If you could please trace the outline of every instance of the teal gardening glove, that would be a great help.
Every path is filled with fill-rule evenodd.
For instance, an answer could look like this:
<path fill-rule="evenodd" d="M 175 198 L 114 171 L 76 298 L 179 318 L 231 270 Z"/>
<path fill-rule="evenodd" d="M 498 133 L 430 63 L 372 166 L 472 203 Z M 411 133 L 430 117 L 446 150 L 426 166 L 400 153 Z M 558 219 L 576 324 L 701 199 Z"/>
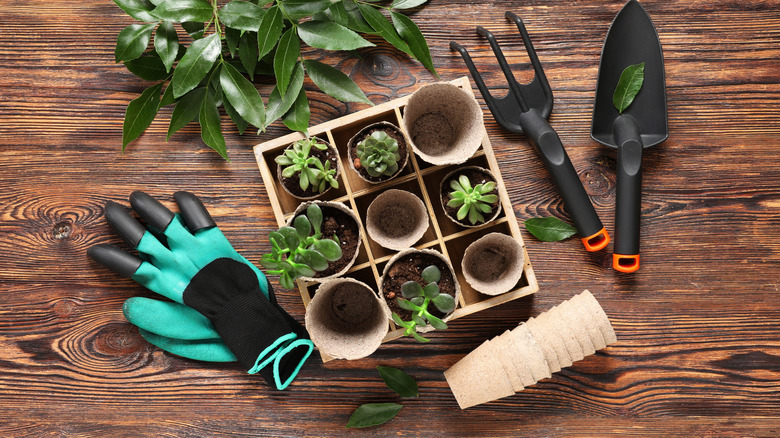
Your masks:
<path fill-rule="evenodd" d="M 128 321 L 139 327 L 141 335 L 151 343 L 174 354 L 197 360 L 220 362 L 238 361 L 252 374 L 259 373 L 278 389 L 285 389 L 296 376 L 314 348 L 304 328 L 278 306 L 274 294 L 263 273 L 236 251 L 224 236 L 198 198 L 187 192 L 177 192 L 174 197 L 182 214 L 175 214 L 144 192 L 136 191 L 131 194 L 130 201 L 133 208 L 148 225 L 148 231 L 120 205 L 110 201 L 106 205 L 106 216 L 109 222 L 129 245 L 138 250 L 140 258 L 109 244 L 100 244 L 89 248 L 88 253 L 95 260 L 121 275 L 131 278 L 151 290 L 173 301 L 162 301 L 140 297 L 129 298 L 124 304 L 123 311 Z"/>

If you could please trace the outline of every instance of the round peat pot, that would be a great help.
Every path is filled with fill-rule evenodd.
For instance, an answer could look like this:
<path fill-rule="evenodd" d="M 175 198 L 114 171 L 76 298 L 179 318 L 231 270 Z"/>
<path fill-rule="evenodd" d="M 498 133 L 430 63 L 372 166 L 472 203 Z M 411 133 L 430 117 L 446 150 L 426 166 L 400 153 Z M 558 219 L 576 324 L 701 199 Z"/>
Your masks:
<path fill-rule="evenodd" d="M 331 238 L 335 235 L 342 250 L 342 257 L 338 260 L 328 263 L 328 268 L 315 273 L 314 277 L 300 277 L 308 281 L 320 281 L 341 276 L 349 270 L 357 259 L 362 239 L 359 223 L 353 211 L 340 202 L 324 201 L 315 200 L 300 204 L 292 216 L 287 220 L 287 226 L 292 226 L 296 217 L 305 213 L 310 204 L 315 203 L 321 208 L 323 215 L 323 221 L 321 227 L 323 238 Z"/>
<path fill-rule="evenodd" d="M 283 168 L 288 166 L 283 166 L 277 163 L 277 177 L 284 191 L 296 198 L 306 200 L 313 199 L 322 196 L 333 188 L 328 184 L 322 192 L 318 192 L 316 187 L 314 187 L 310 184 L 305 190 L 301 188 L 300 183 L 301 178 L 299 172 L 289 177 L 283 176 Z M 313 146 L 309 152 L 309 156 L 318 157 L 324 166 L 326 161 L 330 162 L 330 169 L 336 169 L 335 178 L 338 179 L 341 173 L 341 167 L 339 164 L 339 157 L 337 149 L 328 142 L 316 137 L 312 137 L 319 143 L 328 146 L 324 151 Z M 293 147 L 294 142 L 286 148 L 285 152 Z"/>
<path fill-rule="evenodd" d="M 406 165 L 408 160 L 409 154 L 408 143 L 401 129 L 389 122 L 378 122 L 367 126 L 363 128 L 348 141 L 347 148 L 350 168 L 357 173 L 360 178 L 370 183 L 374 184 L 390 180 L 399 175 Z M 357 153 L 357 146 L 373 134 L 379 131 L 385 132 L 391 138 L 397 142 L 399 158 L 397 162 L 398 167 L 396 171 L 390 174 L 381 174 L 377 176 L 372 176 L 365 167 L 365 163 L 361 163 Z"/>
<path fill-rule="evenodd" d="M 461 292 L 460 286 L 451 263 L 440 252 L 429 249 L 414 249 L 410 248 L 399 252 L 389 260 L 385 267 L 379 284 L 380 292 L 380 297 L 384 299 L 392 312 L 398 314 L 403 320 L 408 321 L 411 316 L 411 312 L 400 307 L 396 301 L 397 297 L 403 298 L 401 291 L 401 286 L 408 281 L 417 281 L 423 287 L 425 283 L 422 279 L 422 272 L 427 266 L 434 265 L 441 271 L 441 277 L 438 284 L 441 293 L 446 293 L 454 297 L 456 303 L 458 302 Z M 430 313 L 446 322 L 451 318 L 453 312 L 444 314 L 432 305 L 428 308 Z M 435 330 L 430 324 L 423 327 L 417 326 L 417 332 L 425 333 Z"/>
<path fill-rule="evenodd" d="M 383 192 L 372 201 L 368 208 L 366 218 L 366 230 L 370 238 L 383 247 L 393 250 L 400 250 L 413 246 L 425 233 L 430 225 L 427 210 L 422 200 L 414 194 L 403 190 L 391 189 Z"/>
<path fill-rule="evenodd" d="M 351 360 L 365 357 L 377 350 L 389 329 L 390 312 L 385 302 L 366 284 L 351 278 L 339 278 L 323 282 L 317 289 L 306 310 L 305 323 L 311 339 L 321 352 L 332 357 Z"/>
<path fill-rule="evenodd" d="M 475 154 L 486 134 L 483 119 L 483 114 L 478 103 L 470 93 L 454 85 L 442 82 L 426 85 L 417 90 L 409 99 L 404 109 L 402 127 L 407 133 L 413 150 L 423 160 L 434 165 L 461 164 Z"/>
<path fill-rule="evenodd" d="M 511 291 L 523 275 L 524 259 L 524 249 L 516 239 L 509 235 L 501 233 L 490 233 L 469 244 L 465 251 L 461 266 L 464 277 L 470 286 L 479 292 L 488 295 L 499 295 Z"/>
<path fill-rule="evenodd" d="M 493 175 L 489 170 L 478 166 L 467 166 L 450 171 L 442 180 L 440 186 L 440 199 L 443 211 L 448 219 L 460 226 L 470 228 L 478 227 L 491 222 L 495 220 L 501 212 L 501 205 L 496 178 Z M 458 219 L 458 212 L 462 206 L 451 207 L 447 205 L 452 198 L 451 194 L 454 190 L 451 185 L 452 181 L 458 181 L 463 174 L 468 178 L 470 187 L 474 189 L 477 185 L 492 182 L 496 183 L 496 187 L 484 195 L 496 195 L 497 199 L 494 203 L 484 203 L 490 207 L 490 212 L 485 212 L 481 210 L 477 210 L 484 220 L 483 222 L 476 221 L 475 223 L 471 223 L 471 218 L 468 214 L 462 219 Z"/>

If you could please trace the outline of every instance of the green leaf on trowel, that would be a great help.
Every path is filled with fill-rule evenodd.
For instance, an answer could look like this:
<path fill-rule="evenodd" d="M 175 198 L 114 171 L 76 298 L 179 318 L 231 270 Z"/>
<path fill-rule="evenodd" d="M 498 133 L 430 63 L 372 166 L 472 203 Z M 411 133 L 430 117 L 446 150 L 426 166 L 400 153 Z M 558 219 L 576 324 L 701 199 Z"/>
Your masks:
<path fill-rule="evenodd" d="M 630 106 L 636 96 L 639 92 L 643 84 L 644 78 L 644 72 L 645 62 L 628 66 L 622 72 L 613 95 L 613 103 L 620 114 Z"/>
<path fill-rule="evenodd" d="M 371 403 L 359 406 L 353 413 L 348 422 L 345 428 L 362 428 L 374 426 L 382 424 L 392 419 L 399 413 L 403 406 L 396 403 Z"/>
<path fill-rule="evenodd" d="M 524 222 L 526 229 L 539 240 L 547 242 L 553 242 L 565 240 L 577 233 L 577 229 L 555 217 L 547 217 L 545 218 L 530 218 Z"/>
<path fill-rule="evenodd" d="M 418 386 L 415 379 L 403 371 L 399 369 L 391 367 L 378 366 L 377 369 L 381 377 L 387 386 L 402 397 L 409 398 L 418 396 Z"/>

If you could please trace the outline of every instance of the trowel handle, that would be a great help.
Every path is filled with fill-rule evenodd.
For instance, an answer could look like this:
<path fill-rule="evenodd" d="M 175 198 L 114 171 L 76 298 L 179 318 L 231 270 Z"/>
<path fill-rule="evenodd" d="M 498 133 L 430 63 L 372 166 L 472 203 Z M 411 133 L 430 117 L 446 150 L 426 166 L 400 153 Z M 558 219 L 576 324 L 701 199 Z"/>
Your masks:
<path fill-rule="evenodd" d="M 585 248 L 589 251 L 597 251 L 606 247 L 610 240 L 609 236 L 598 216 L 557 134 L 544 117 L 536 109 L 532 108 L 520 115 L 520 123 L 529 140 L 544 162 L 568 211 L 572 217 Z"/>
<path fill-rule="evenodd" d="M 640 225 L 641 209 L 641 193 L 642 177 L 641 168 L 643 152 L 643 145 L 638 124 L 634 118 L 628 115 L 620 115 L 613 124 L 613 132 L 617 146 L 617 185 L 615 223 L 615 240 L 613 258 L 613 268 L 618 271 L 630 273 L 639 269 Z"/>

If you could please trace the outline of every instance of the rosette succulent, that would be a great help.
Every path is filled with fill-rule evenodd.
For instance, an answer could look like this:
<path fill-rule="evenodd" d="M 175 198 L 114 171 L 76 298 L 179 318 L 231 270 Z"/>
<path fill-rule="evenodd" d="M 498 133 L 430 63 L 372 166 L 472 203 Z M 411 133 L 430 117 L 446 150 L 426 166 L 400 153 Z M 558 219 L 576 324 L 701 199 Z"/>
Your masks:
<path fill-rule="evenodd" d="M 370 177 L 391 176 L 397 172 L 399 167 L 400 156 L 398 142 L 384 131 L 376 130 L 356 145 L 356 154 L 361 164 L 366 170 Z"/>
<path fill-rule="evenodd" d="M 461 221 L 467 218 L 472 225 L 485 222 L 484 213 L 489 213 L 493 210 L 490 204 L 492 204 L 498 201 L 498 196 L 494 194 L 488 194 L 496 188 L 495 182 L 491 181 L 481 184 L 472 187 L 471 180 L 465 175 L 460 175 L 457 179 L 453 179 L 450 183 L 450 187 L 454 190 L 448 194 L 452 198 L 448 201 L 447 206 L 454 208 L 460 207 L 457 212 L 457 219 Z"/>

